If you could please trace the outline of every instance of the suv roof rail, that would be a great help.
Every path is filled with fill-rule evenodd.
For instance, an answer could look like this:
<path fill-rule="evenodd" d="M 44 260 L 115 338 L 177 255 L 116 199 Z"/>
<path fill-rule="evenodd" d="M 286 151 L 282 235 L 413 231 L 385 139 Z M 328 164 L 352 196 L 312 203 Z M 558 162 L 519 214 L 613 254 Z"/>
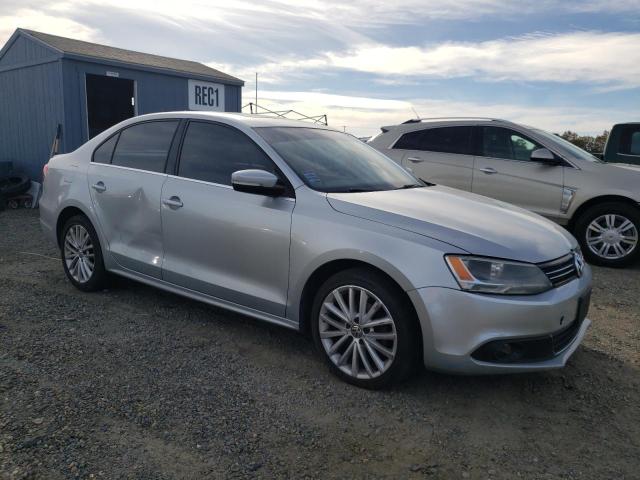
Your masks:
<path fill-rule="evenodd" d="M 459 116 L 457 117 L 428 117 L 417 119 L 410 119 L 402 123 L 405 124 L 418 123 L 426 121 L 445 120 L 477 120 L 500 121 L 506 121 L 495 118 L 485 117 L 471 117 Z"/>

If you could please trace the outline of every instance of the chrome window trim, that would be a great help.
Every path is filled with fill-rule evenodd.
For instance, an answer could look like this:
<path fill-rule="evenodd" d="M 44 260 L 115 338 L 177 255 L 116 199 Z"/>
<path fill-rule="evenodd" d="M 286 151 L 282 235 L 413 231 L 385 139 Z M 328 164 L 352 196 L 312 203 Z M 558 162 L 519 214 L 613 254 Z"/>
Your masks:
<path fill-rule="evenodd" d="M 168 175 L 164 172 L 158 172 L 141 169 L 134 168 L 117 165 L 101 163 L 93 161 L 89 163 L 100 166 L 108 167 L 125 170 L 150 174 L 155 175 L 164 176 Z"/>

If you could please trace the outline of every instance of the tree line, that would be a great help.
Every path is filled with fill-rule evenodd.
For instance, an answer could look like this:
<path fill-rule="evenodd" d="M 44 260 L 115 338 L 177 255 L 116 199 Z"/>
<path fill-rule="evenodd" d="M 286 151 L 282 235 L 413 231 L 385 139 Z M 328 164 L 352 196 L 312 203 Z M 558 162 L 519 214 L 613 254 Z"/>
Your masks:
<path fill-rule="evenodd" d="M 561 134 L 556 134 L 562 138 L 591 153 L 600 153 L 604 152 L 606 142 L 610 131 L 606 130 L 600 135 L 596 136 L 582 136 L 572 131 L 568 130 Z"/>

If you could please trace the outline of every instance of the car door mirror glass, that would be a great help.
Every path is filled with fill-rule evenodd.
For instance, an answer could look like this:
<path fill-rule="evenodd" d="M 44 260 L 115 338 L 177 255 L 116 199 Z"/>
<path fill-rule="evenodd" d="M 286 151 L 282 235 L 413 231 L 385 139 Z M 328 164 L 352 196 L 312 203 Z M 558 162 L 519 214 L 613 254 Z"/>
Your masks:
<path fill-rule="evenodd" d="M 561 162 L 551 151 L 545 148 L 540 148 L 535 150 L 531 153 L 530 160 L 533 161 L 538 162 L 549 165 L 559 165 Z"/>
<path fill-rule="evenodd" d="M 278 196 L 284 193 L 285 188 L 277 176 L 272 173 L 265 170 L 255 169 L 248 169 L 236 171 L 232 173 L 231 182 L 234 190 L 242 192 L 271 196 Z"/>

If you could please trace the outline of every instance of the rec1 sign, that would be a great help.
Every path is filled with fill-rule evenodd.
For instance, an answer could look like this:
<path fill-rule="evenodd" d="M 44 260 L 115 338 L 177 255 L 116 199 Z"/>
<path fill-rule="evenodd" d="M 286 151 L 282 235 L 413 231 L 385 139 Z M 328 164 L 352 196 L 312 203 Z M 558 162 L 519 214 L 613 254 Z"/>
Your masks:
<path fill-rule="evenodd" d="M 224 99 L 224 85 L 215 83 L 206 82 L 195 80 L 188 80 L 189 110 L 196 110 L 224 111 L 225 100 Z"/>

